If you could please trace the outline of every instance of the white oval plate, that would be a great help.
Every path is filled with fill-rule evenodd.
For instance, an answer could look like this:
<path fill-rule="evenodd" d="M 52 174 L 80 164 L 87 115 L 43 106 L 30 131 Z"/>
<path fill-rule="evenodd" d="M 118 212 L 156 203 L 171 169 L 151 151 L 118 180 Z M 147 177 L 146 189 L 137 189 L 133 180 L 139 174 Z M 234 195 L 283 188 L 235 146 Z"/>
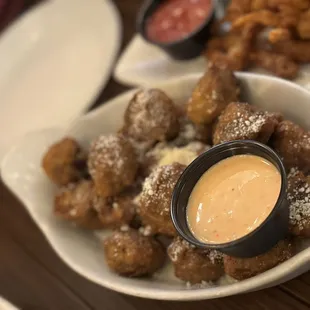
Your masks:
<path fill-rule="evenodd" d="M 140 35 L 136 34 L 121 55 L 114 70 L 114 76 L 119 82 L 130 85 L 150 86 L 150 85 L 189 74 L 200 73 L 204 72 L 206 68 L 206 60 L 202 57 L 187 61 L 177 61 L 172 59 L 160 49 L 146 42 Z M 296 83 L 310 90 L 310 65 L 302 65 L 298 77 L 293 81 Z M 262 69 L 255 70 L 253 72 L 266 74 L 267 72 Z"/>
<path fill-rule="evenodd" d="M 121 38 L 120 20 L 116 9 L 112 2 L 105 0 L 71 0 L 48 0 L 35 7 L 20 18 L 7 29 L 0 38 L 0 138 L 0 158 L 15 139 L 31 131 L 54 126 L 65 126 L 79 115 L 92 103 L 96 96 L 105 85 L 110 75 L 115 57 L 118 51 Z"/>
<path fill-rule="evenodd" d="M 4 298 L 0 296 L 0 310 L 18 310 L 15 306 L 8 301 L 4 299 Z"/>
<path fill-rule="evenodd" d="M 78 119 L 69 131 L 65 133 L 61 130 L 52 129 L 38 132 L 27 136 L 14 147 L 6 156 L 2 163 L 1 169 L 3 180 L 6 184 L 24 204 L 35 221 L 60 257 L 75 271 L 92 281 L 113 290 L 132 295 L 148 298 L 167 300 L 189 300 L 215 298 L 256 290 L 276 285 L 295 277 L 310 269 L 310 239 L 304 245 L 305 249 L 286 262 L 264 273 L 245 281 L 213 287 L 189 289 L 180 281 L 175 278 L 170 265 L 150 279 L 132 279 L 120 277 L 109 271 L 104 261 L 100 240 L 105 233 L 95 234 L 78 229 L 54 218 L 52 211 L 55 188 L 44 174 L 40 166 L 42 155 L 52 143 L 66 134 L 76 137 L 84 147 L 88 147 L 90 141 L 100 134 L 115 132 L 122 124 L 123 113 L 134 91 L 130 91 L 115 98 L 96 110 Z M 310 129 L 310 92 L 292 83 L 279 79 L 260 75 L 248 74 L 237 74 L 243 86 L 244 99 L 253 104 L 265 109 L 283 112 L 289 118 Z M 178 103 L 184 103 L 188 98 L 194 85 L 200 76 L 192 75 L 155 86 L 163 90 Z"/>

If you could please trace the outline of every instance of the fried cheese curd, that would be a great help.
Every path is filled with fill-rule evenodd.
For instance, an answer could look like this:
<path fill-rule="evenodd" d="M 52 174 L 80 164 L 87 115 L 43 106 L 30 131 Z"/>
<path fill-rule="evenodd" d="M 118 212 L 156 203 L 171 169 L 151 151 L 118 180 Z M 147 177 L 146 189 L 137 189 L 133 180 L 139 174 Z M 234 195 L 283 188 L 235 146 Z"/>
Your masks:
<path fill-rule="evenodd" d="M 219 117 L 217 122 L 215 125 L 213 135 L 213 143 L 218 144 L 229 141 L 236 140 L 246 140 L 244 139 L 255 140 L 266 144 L 274 131 L 276 126 L 281 118 L 281 114 L 272 113 L 258 110 L 254 107 L 246 103 L 233 102 L 228 105 Z"/>
<path fill-rule="evenodd" d="M 174 163 L 169 165 L 160 166 L 153 170 L 151 174 L 145 179 L 139 201 L 139 215 L 144 226 L 149 226 L 153 234 L 161 234 L 171 236 L 175 236 L 176 232 L 170 216 L 170 207 L 173 189 L 177 182 L 185 167 L 185 166 L 178 163 Z"/>
<path fill-rule="evenodd" d="M 116 196 L 110 197 L 104 197 L 96 195 L 93 200 L 93 205 L 98 214 L 99 219 L 105 228 L 115 229 L 125 227 L 132 224 L 135 218 L 136 214 L 136 210 L 137 206 L 134 200 L 135 196 L 131 189 L 127 189 L 121 193 Z"/>
<path fill-rule="evenodd" d="M 72 182 L 76 182 L 84 176 L 86 172 L 86 155 L 79 145 L 77 141 L 69 137 L 67 137 L 57 142 L 50 147 L 44 155 L 42 161 L 42 167 L 47 175 L 51 181 L 57 185 L 61 186 L 66 185 Z"/>
<path fill-rule="evenodd" d="M 233 278 L 237 280 L 243 280 L 255 276 L 264 272 L 276 266 L 292 257 L 295 253 L 295 247 L 291 240 L 280 240 L 277 245 L 267 252 L 263 254 L 254 257 L 248 258 L 240 258 L 224 255 L 224 265 L 225 273 Z"/>
<path fill-rule="evenodd" d="M 99 196 L 96 193 L 93 181 L 89 180 L 82 180 L 76 183 L 71 183 L 67 186 L 61 187 L 55 197 L 54 204 L 54 214 L 58 217 L 76 224 L 79 226 L 90 229 L 101 229 L 106 228 L 113 229 L 131 225 L 132 222 L 136 214 L 136 205 L 134 201 L 134 192 L 131 188 L 116 196 L 107 198 Z"/>
<path fill-rule="evenodd" d="M 136 141 L 164 141 L 172 139 L 178 134 L 179 128 L 178 113 L 174 102 L 162 91 L 158 89 L 144 89 L 137 92 L 130 101 L 124 115 L 124 125 L 121 131 L 126 135 L 127 135 L 132 139 Z"/>
<path fill-rule="evenodd" d="M 186 241 L 180 238 L 181 237 L 176 237 L 173 241 L 168 248 L 168 255 L 172 263 L 174 268 L 174 272 L 176 277 L 191 284 L 196 284 L 211 281 L 215 281 L 219 279 L 224 273 L 223 264 L 223 254 L 215 250 L 211 250 L 199 249 L 191 245 Z"/>
<path fill-rule="evenodd" d="M 285 166 L 288 170 L 291 168 L 297 167 L 301 170 L 306 172 L 310 171 L 310 133 L 298 125 L 288 120 L 286 120 L 279 123 L 276 127 L 273 137 L 273 146 L 275 150 L 279 155 L 282 159 Z"/>
<path fill-rule="evenodd" d="M 193 122 L 197 124 L 211 124 L 220 114 L 230 102 L 238 101 L 240 91 L 237 80 L 234 75 L 233 72 L 225 68 L 221 68 L 211 65 L 195 87 L 189 100 L 187 107 L 187 117 Z"/>
<path fill-rule="evenodd" d="M 165 259 L 165 252 L 162 245 L 152 237 L 142 235 L 137 231 L 131 229 L 123 232 L 119 231 L 115 232 L 112 235 L 105 239 L 103 244 L 104 248 L 104 253 L 106 261 L 110 269 L 116 273 L 128 277 L 150 276 L 160 268 L 163 266 Z"/>
<path fill-rule="evenodd" d="M 83 180 L 77 183 L 72 183 L 66 186 L 62 187 L 56 195 L 54 199 L 54 213 L 56 217 L 72 222 L 81 227 L 89 229 L 100 229 L 104 227 L 103 223 L 99 219 L 98 214 L 94 207 L 93 203 L 94 191 L 94 185 L 92 181 L 88 180 Z"/>
<path fill-rule="evenodd" d="M 102 135 L 95 139 L 91 144 L 89 152 L 88 163 L 89 173 L 94 181 L 96 192 L 98 196 L 109 197 L 117 195 L 128 186 L 133 185 L 138 169 L 138 162 L 135 150 L 128 139 L 127 139 L 121 135 L 113 134 Z"/>
<path fill-rule="evenodd" d="M 310 176 L 305 176 L 302 172 L 295 168 L 292 168 L 288 175 L 288 193 L 287 198 L 289 205 L 289 225 L 290 231 L 293 235 L 303 237 L 310 237 Z"/>

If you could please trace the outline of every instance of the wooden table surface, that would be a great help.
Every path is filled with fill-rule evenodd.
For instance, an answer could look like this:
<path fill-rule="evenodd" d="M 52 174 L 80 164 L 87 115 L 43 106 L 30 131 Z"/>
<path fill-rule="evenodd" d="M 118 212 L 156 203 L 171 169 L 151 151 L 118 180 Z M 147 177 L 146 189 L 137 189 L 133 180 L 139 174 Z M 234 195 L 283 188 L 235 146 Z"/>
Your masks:
<path fill-rule="evenodd" d="M 20 202 L 0 182 L 0 294 L 24 310 L 79 310 L 98 309 L 113 310 L 117 309 L 132 310 L 165 310 L 176 309 L 183 310 L 206 309 L 210 310 L 265 309 L 281 310 L 294 309 L 310 309 L 310 272 L 280 286 L 253 293 L 213 300 L 194 302 L 172 302 L 148 300 L 123 295 L 101 287 L 90 282 L 77 274 L 64 264 L 51 248 Z M 122 50 L 134 34 L 135 28 L 134 22 L 137 10 L 142 0 L 115 0 L 121 15 L 123 23 L 123 35 Z M 102 102 L 128 89 L 121 85 L 111 79 L 93 106 L 97 106 Z M 38 1 L 27 0 L 29 3 Z"/>

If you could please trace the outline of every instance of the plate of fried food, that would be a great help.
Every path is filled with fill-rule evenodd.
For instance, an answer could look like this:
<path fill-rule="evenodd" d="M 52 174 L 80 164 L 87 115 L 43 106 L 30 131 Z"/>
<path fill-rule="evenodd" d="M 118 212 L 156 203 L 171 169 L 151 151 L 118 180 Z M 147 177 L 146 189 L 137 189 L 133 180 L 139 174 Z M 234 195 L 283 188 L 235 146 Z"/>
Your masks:
<path fill-rule="evenodd" d="M 223 14 L 218 14 L 219 9 L 222 13 L 222 1 L 213 1 L 215 13 L 215 17 L 210 30 L 205 34 L 200 56 L 185 60 L 175 59 L 165 52 L 166 45 L 154 44 L 141 33 L 136 35 L 121 56 L 114 72 L 114 76 L 120 81 L 129 84 L 148 86 L 159 81 L 193 73 L 200 73 L 205 70 L 208 62 L 212 62 L 220 66 L 224 66 L 236 71 L 247 71 L 272 75 L 291 80 L 305 87 L 310 89 L 310 69 L 309 65 L 310 57 L 310 28 L 309 24 L 310 8 L 310 1 L 306 0 L 289 1 L 285 0 L 231 0 Z M 183 26 L 175 16 L 180 13 L 180 20 L 184 15 L 190 17 L 190 12 L 178 6 L 171 13 L 174 19 L 162 18 L 162 25 L 166 27 L 167 31 L 174 26 L 167 26 L 167 22 L 175 23 L 177 28 Z M 193 1 L 193 5 L 197 2 L 203 3 L 203 0 Z M 177 0 L 171 2 L 181 3 Z M 148 74 L 150 69 L 153 74 Z"/>
<path fill-rule="evenodd" d="M 140 297 L 167 300 L 192 300 L 216 298 L 260 289 L 276 285 L 298 276 L 310 268 L 310 225 L 309 154 L 310 150 L 309 115 L 310 93 L 302 87 L 282 79 L 249 73 L 234 73 L 228 69 L 211 66 L 204 75 L 191 75 L 155 85 L 151 88 L 134 89 L 118 96 L 97 109 L 81 117 L 67 130 L 50 129 L 30 134 L 22 140 L 7 154 L 2 163 L 1 170 L 3 181 L 23 203 L 56 252 L 72 269 L 93 282 L 116 291 Z M 287 172 L 289 194 L 287 198 L 289 214 L 285 236 L 265 252 L 253 257 L 236 257 L 212 248 L 199 248 L 179 237 L 171 218 L 171 202 L 175 185 L 186 167 L 192 164 L 198 156 L 205 156 L 214 145 L 222 145 L 226 142 L 246 139 L 257 141 L 273 149 L 282 160 Z"/>

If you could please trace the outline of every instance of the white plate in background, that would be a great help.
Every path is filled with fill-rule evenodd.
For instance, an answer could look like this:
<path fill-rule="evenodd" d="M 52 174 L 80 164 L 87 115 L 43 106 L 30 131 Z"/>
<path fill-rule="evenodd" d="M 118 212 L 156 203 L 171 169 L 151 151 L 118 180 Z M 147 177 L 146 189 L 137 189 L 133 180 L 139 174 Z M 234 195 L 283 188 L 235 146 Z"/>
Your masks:
<path fill-rule="evenodd" d="M 2 297 L 0 295 L 0 310 L 17 310 L 19 309 L 14 306 L 9 302 Z"/>
<path fill-rule="evenodd" d="M 215 298 L 257 290 L 279 284 L 289 280 L 310 269 L 310 238 L 304 244 L 304 249 L 287 261 L 270 270 L 252 278 L 239 282 L 230 284 L 225 280 L 226 285 L 202 288 L 194 288 L 190 289 L 182 282 L 174 277 L 171 266 L 160 271 L 151 279 L 144 278 L 138 279 L 124 278 L 110 272 L 105 262 L 100 237 L 107 233 L 106 231 L 100 236 L 74 227 L 68 223 L 58 220 L 52 214 L 54 196 L 56 188 L 44 174 L 41 168 L 41 162 L 42 156 L 50 145 L 65 135 L 64 131 L 53 129 L 41 131 L 25 136 L 6 156 L 1 165 L 1 172 L 3 181 L 13 192 L 25 206 L 29 213 L 59 256 L 74 270 L 86 278 L 98 284 L 119 292 L 146 298 L 169 300 L 190 300 Z M 263 109 L 278 111 L 306 128 L 310 129 L 310 92 L 292 83 L 276 78 L 266 76 L 243 73 L 238 75 L 242 85 L 243 97 L 251 103 Z M 111 100 L 97 109 L 79 118 L 65 134 L 76 137 L 83 147 L 87 148 L 91 140 L 101 134 L 114 133 L 121 127 L 123 120 L 123 114 L 134 91 L 129 91 Z M 200 75 L 192 75 L 172 81 L 151 86 L 162 89 L 177 103 L 184 103 L 188 98 Z"/>
<path fill-rule="evenodd" d="M 140 35 L 136 34 L 121 55 L 114 70 L 114 77 L 120 82 L 129 85 L 149 86 L 155 83 L 159 83 L 161 82 L 195 73 L 201 73 L 205 71 L 206 67 L 206 60 L 202 57 L 187 61 L 177 61 L 172 59 L 165 53 L 161 49 L 146 42 Z M 305 87 L 310 90 L 310 65 L 302 65 L 298 77 L 293 81 L 298 84 Z M 266 73 L 266 71 L 262 70 L 254 70 L 251 72 L 262 73 Z"/>
<path fill-rule="evenodd" d="M 28 132 L 52 126 L 66 126 L 90 105 L 109 79 L 115 57 L 118 51 L 121 38 L 121 26 L 118 13 L 112 1 L 106 0 L 49 0 L 42 3 L 24 14 L 7 29 L 0 38 L 0 158 L 13 142 L 17 138 Z"/>

